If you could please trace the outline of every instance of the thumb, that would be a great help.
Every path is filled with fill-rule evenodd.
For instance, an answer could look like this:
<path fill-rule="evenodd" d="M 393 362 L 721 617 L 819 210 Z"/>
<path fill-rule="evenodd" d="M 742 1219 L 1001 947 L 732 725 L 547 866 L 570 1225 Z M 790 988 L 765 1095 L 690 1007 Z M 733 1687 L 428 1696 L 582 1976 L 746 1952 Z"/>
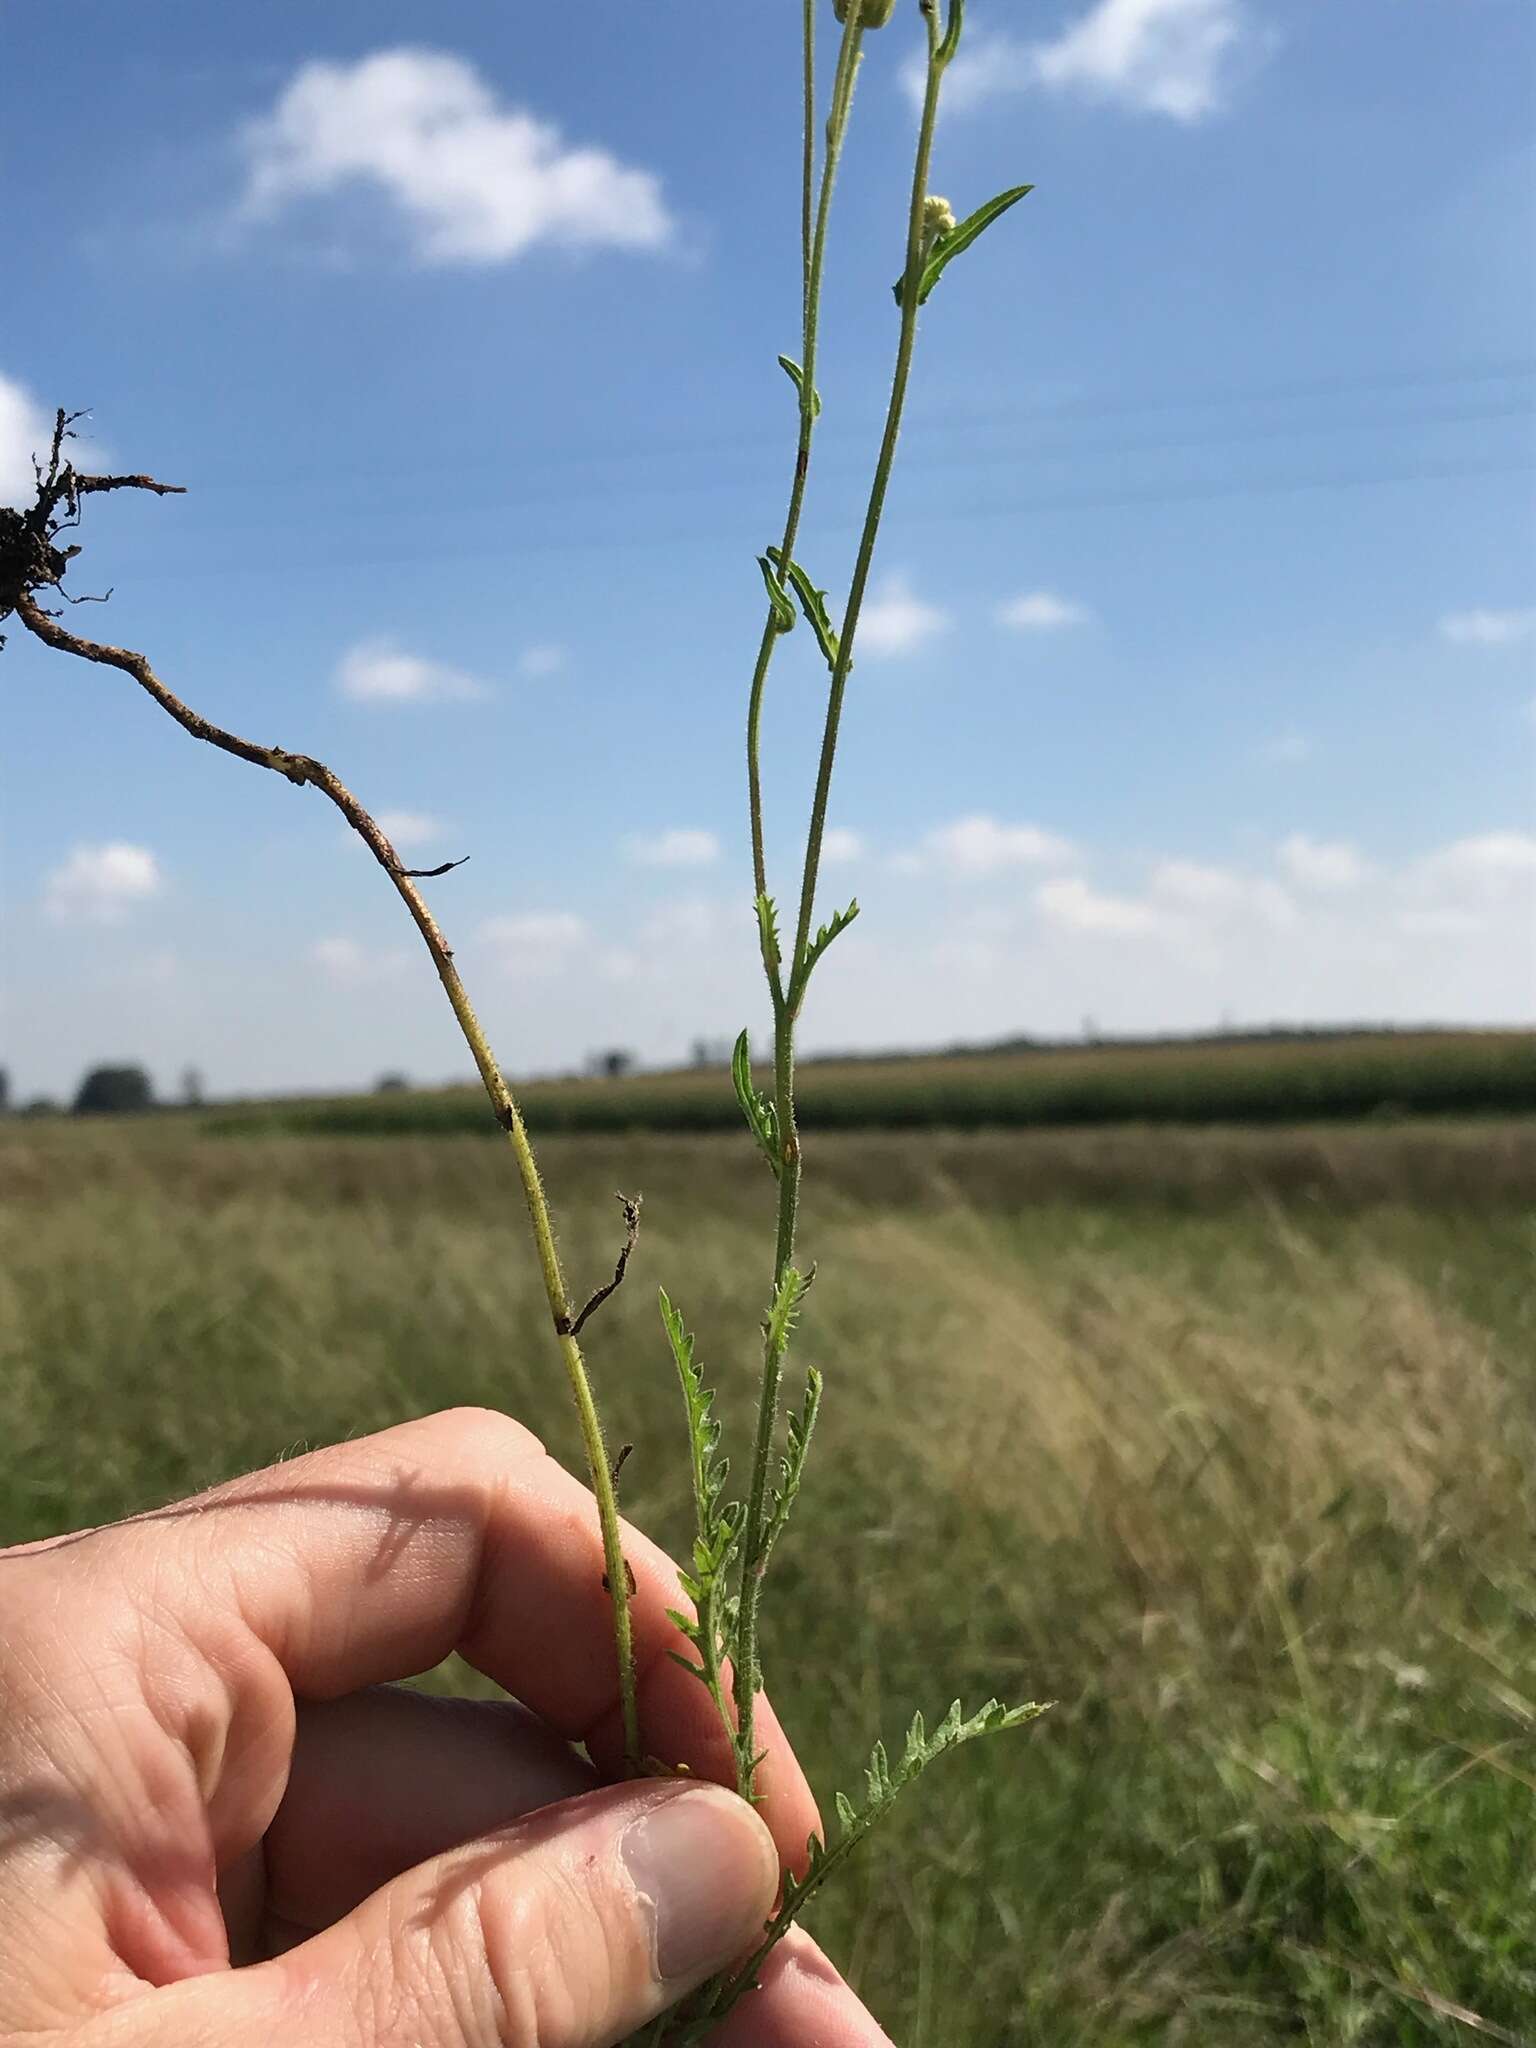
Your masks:
<path fill-rule="evenodd" d="M 566 1801 L 418 1867 L 381 1889 L 343 1920 L 273 1962 L 176 1986 L 168 1997 L 185 1994 L 176 2039 L 218 2041 L 222 2048 L 271 2048 L 272 2040 L 307 2048 L 611 2048 L 754 1946 L 774 1903 L 781 1872 L 769 1831 L 749 1805 L 719 1787 L 648 1782 L 609 1788 Z M 161 2042 L 171 2015 L 163 2007 L 151 2029 Z"/>

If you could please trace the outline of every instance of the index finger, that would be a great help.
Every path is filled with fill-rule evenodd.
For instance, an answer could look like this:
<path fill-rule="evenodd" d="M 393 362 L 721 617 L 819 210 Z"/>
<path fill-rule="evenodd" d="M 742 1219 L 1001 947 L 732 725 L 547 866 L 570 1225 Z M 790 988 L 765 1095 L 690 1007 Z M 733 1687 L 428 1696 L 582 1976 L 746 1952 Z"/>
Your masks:
<path fill-rule="evenodd" d="M 569 1739 L 587 1742 L 601 1767 L 619 1763 L 617 1669 L 596 1506 L 590 1491 L 550 1457 L 530 1430 L 493 1411 L 463 1409 L 441 1413 L 289 1461 L 87 1539 L 150 1549 L 139 1571 L 122 1565 L 111 1575 L 119 1586 L 152 1585 L 157 1611 L 200 1643 L 245 1631 L 272 1654 L 298 1696 L 324 1699 L 428 1670 L 454 1650 Z M 730 1745 L 704 1687 L 667 1656 L 691 1648 L 666 1611 L 687 1605 L 673 1564 L 649 1538 L 625 1523 L 623 1552 L 635 1578 L 631 1605 L 642 1738 L 648 1753 L 727 1785 L 735 1780 Z M 808 1785 L 770 1709 L 760 1717 L 762 1811 L 789 1866 L 798 1868 L 818 1819 Z M 255 1684 L 260 1665 L 235 1645 L 220 1664 Z M 188 1570 L 165 1570 L 167 1545 L 185 1554 Z"/>

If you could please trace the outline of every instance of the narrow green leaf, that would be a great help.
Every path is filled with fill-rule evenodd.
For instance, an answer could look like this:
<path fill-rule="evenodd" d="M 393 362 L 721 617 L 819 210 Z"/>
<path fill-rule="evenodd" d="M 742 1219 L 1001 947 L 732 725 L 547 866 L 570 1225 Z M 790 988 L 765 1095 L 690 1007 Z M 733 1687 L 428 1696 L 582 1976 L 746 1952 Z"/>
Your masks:
<path fill-rule="evenodd" d="M 754 900 L 763 955 L 766 964 L 776 973 L 782 964 L 782 956 L 777 923 L 776 905 L 772 896 L 760 895 Z"/>
<path fill-rule="evenodd" d="M 748 1034 L 744 1029 L 735 1043 L 731 1067 L 734 1091 L 748 1125 L 776 1178 L 780 1171 L 777 1113 L 773 1099 L 757 1088 L 752 1077 Z"/>
<path fill-rule="evenodd" d="M 776 632 L 783 635 L 793 630 L 795 623 L 795 610 L 768 557 L 764 555 L 757 558 L 768 595 Z"/>
<path fill-rule="evenodd" d="M 859 904 L 855 898 L 846 909 L 835 913 L 828 923 L 821 926 L 808 946 L 797 982 L 797 992 L 803 992 L 813 969 L 831 944 L 859 916 Z"/>
<path fill-rule="evenodd" d="M 767 552 L 770 561 L 781 577 L 788 580 L 830 669 L 836 669 L 839 655 L 839 636 L 832 624 L 826 603 L 827 592 L 816 587 L 802 566 L 793 560 L 785 561 L 780 550 L 771 547 Z"/>
<path fill-rule="evenodd" d="M 780 354 L 777 359 L 795 386 L 801 398 L 803 407 L 806 395 L 806 387 L 803 369 L 799 364 L 786 355 Z M 810 395 L 812 418 L 818 417 L 823 407 L 819 392 L 812 389 Z"/>
<path fill-rule="evenodd" d="M 977 240 L 979 236 L 1003 214 L 1034 189 L 1032 184 L 1024 184 L 1001 193 L 977 209 L 934 243 L 922 270 L 917 293 L 917 304 L 924 305 L 949 263 Z M 905 276 L 892 287 L 898 306 L 903 305 L 906 281 Z"/>

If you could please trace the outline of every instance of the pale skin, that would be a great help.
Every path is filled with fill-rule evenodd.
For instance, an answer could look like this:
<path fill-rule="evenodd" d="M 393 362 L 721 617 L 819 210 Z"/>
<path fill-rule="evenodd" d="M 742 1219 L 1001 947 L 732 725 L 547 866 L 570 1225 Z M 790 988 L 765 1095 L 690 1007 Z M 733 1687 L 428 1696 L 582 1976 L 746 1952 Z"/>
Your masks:
<path fill-rule="evenodd" d="M 689 1765 L 695 1778 L 602 1783 L 623 1754 L 601 1542 L 592 1497 L 515 1421 L 470 1410 L 448 1412 L 282 1464 L 135 1520 L 0 1553 L 0 2040 L 61 2048 L 609 2048 L 756 1943 L 785 1866 L 799 1864 L 818 1816 L 805 1780 L 766 1701 L 759 1704 L 760 1811 L 702 1781 L 731 1779 L 733 1764 L 706 1690 L 664 1654 L 682 1645 L 664 1609 L 682 1605 L 673 1566 L 641 1533 L 627 1528 L 643 1740 L 655 1757 Z M 809 1940 L 795 1931 L 716 2035 L 711 2048 L 879 2048 L 887 2039 Z M 456 1649 L 523 1705 L 433 1700 L 393 1686 Z"/>

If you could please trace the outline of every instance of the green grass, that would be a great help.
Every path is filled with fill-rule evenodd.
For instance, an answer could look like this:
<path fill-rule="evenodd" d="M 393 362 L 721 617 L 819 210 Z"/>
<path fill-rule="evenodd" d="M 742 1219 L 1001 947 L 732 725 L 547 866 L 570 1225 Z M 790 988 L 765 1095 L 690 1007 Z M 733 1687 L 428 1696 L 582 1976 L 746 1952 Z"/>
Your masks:
<path fill-rule="evenodd" d="M 1125 1122 L 1268 1123 L 1389 1116 L 1507 1114 L 1536 1111 L 1536 1033 L 1510 1032 L 1374 1034 L 1300 1040 L 1261 1039 L 1019 1051 L 809 1063 L 799 1069 L 800 1120 L 809 1130 L 1082 1126 Z M 712 1069 L 607 1080 L 530 1083 L 521 1095 L 533 1134 L 651 1130 L 685 1133 L 735 1129 L 740 1118 L 726 1075 Z M 360 1096 L 236 1104 L 214 1113 L 205 1126 L 219 1135 L 264 1130 L 313 1135 L 442 1135 L 496 1131 L 481 1090 L 468 1087 Z"/>
<path fill-rule="evenodd" d="M 1137 2043 L 1418 2045 L 1531 2040 L 1536 2001 L 1536 1288 L 1532 1288 L 1536 1125 L 1515 1122 L 1273 1132 L 1183 1131 L 832 1137 L 813 1146 L 804 1245 L 822 1263 L 801 1353 L 827 1371 L 827 1413 L 767 1624 L 772 1685 L 823 1795 L 858 1775 L 846 1724 L 886 1735 L 955 1694 L 1056 1697 L 1046 1721 L 940 1766 L 815 1923 L 908 2048 L 1128 2048 Z M 0 1147 L 6 1272 L 0 1288 L 0 1512 L 12 1540 L 122 1513 L 295 1448 L 466 1399 L 512 1407 L 572 1463 L 578 1454 L 505 1159 L 473 1140 L 203 1139 L 171 1121 L 139 1127 L 11 1127 Z M 634 1439 L 625 1504 L 674 1545 L 683 1540 L 675 1382 L 653 1308 L 658 1280 L 676 1295 L 739 1432 L 751 1401 L 768 1179 L 742 1139 L 555 1139 L 543 1154 L 576 1284 L 612 1266 L 614 1186 L 644 1187 L 646 1225 L 632 1278 L 592 1326 L 592 1362 L 618 1438 Z"/>

